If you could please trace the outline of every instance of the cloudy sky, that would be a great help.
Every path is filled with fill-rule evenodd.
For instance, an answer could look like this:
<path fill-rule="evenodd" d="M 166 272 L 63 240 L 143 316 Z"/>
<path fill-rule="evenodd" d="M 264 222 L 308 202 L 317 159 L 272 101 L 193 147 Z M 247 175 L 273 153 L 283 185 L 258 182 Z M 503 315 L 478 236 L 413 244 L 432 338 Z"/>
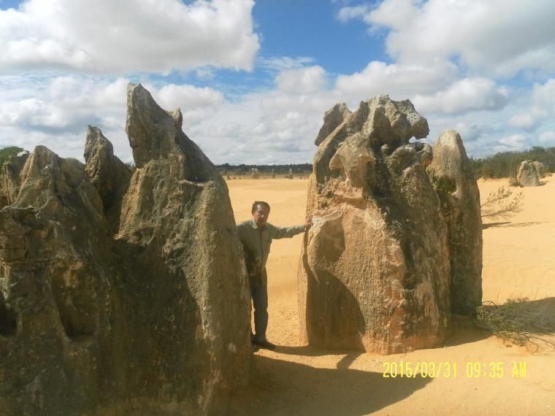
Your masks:
<path fill-rule="evenodd" d="M 534 146 L 555 147 L 555 0 L 372 0 L 24 0 L 0 0 L 0 147 L 15 145 L 30 150 L 42 144 L 64 157 L 82 158 L 87 125 L 98 126 L 114 145 L 116 154 L 125 161 L 133 160 L 125 132 L 126 87 L 129 82 L 142 83 L 164 109 L 182 108 L 185 133 L 203 149 L 214 163 L 250 164 L 299 163 L 311 162 L 316 148 L 313 144 L 326 110 L 343 101 L 354 111 L 359 102 L 380 94 L 389 94 L 394 100 L 411 99 L 419 113 L 428 119 L 431 131 L 427 141 L 432 144 L 444 128 L 459 131 L 471 156 L 484 157 L 500 151 L 523 150 Z"/>

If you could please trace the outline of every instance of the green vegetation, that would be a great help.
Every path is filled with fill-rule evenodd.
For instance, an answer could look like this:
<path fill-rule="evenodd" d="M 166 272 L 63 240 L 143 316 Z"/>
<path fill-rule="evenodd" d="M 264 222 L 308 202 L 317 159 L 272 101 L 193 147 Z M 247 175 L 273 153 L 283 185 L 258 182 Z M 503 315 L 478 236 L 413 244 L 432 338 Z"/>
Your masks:
<path fill-rule="evenodd" d="M 434 176 L 432 178 L 436 191 L 441 192 L 447 194 L 454 192 L 456 189 L 456 184 L 454 180 L 450 178 L 444 177 L 437 178 Z"/>
<path fill-rule="evenodd" d="M 527 160 L 538 161 L 544 164 L 547 172 L 555 172 L 555 147 L 545 148 L 536 146 L 528 150 L 521 152 L 502 152 L 483 159 L 472 159 L 474 171 L 477 178 L 498 178 L 515 177 L 519 166 L 522 161 Z"/>
<path fill-rule="evenodd" d="M 231 165 L 227 163 L 225 164 L 216 166 L 221 175 L 228 176 L 247 176 L 251 174 L 252 168 L 257 168 L 261 177 L 270 177 L 273 171 L 278 176 L 288 175 L 291 170 L 294 176 L 308 176 L 312 171 L 312 165 L 307 163 L 303 164 L 272 165 L 247 165 L 243 164 L 237 165 Z"/>
<path fill-rule="evenodd" d="M 5 161 L 6 163 L 10 157 L 16 155 L 20 152 L 25 150 L 16 146 L 9 146 L 0 149 L 0 167 L 4 166 Z"/>
<path fill-rule="evenodd" d="M 476 178 L 505 178 L 516 177 L 517 171 L 519 166 L 522 161 L 527 160 L 538 161 L 544 164 L 546 172 L 555 172 L 555 147 L 546 148 L 535 146 L 528 150 L 520 152 L 503 152 L 481 159 L 471 159 Z M 228 163 L 216 166 L 222 175 L 245 176 L 250 174 L 252 168 L 257 168 L 261 177 L 269 176 L 274 169 L 276 175 L 282 176 L 289 173 L 290 168 L 295 176 L 308 176 L 312 171 L 312 164 L 262 165 L 229 165 Z M 441 183 L 436 185 L 441 191 L 449 192 L 452 186 L 450 183 Z"/>
<path fill-rule="evenodd" d="M 547 335 L 555 333 L 555 315 L 553 314 L 554 298 L 543 299 L 535 301 L 531 301 L 527 298 L 508 299 L 505 304 L 499 305 L 490 302 L 477 308 L 476 322 L 479 327 L 490 331 L 500 338 L 512 341 L 520 345 L 524 345 L 530 342 L 537 344 L 539 340 L 549 344 L 550 342 L 538 337 L 539 334 Z"/>

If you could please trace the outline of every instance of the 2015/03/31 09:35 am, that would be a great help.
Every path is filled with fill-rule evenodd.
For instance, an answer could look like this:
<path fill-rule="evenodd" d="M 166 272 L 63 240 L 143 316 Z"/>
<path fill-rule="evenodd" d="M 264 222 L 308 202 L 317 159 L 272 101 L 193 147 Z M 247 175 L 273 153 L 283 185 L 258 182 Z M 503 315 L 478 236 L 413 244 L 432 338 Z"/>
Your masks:
<path fill-rule="evenodd" d="M 516 362 L 508 363 L 501 361 L 490 362 L 470 361 L 463 364 L 453 361 L 442 361 L 434 362 L 418 361 L 414 362 L 410 361 L 383 361 L 383 378 L 414 378 L 418 377 L 425 378 L 455 378 L 462 376 L 469 378 L 482 378 L 499 379 L 508 376 L 515 378 L 526 378 L 527 374 L 527 367 L 526 362 Z"/>

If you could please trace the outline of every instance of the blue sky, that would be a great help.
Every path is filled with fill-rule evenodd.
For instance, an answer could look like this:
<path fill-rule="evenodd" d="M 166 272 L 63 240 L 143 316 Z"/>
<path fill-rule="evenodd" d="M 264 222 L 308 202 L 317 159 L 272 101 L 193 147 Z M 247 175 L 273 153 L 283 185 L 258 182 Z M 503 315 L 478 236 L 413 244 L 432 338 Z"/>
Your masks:
<path fill-rule="evenodd" d="M 210 1 L 150 0 L 0 0 L 0 146 L 16 145 L 30 150 L 42 144 L 64 157 L 82 158 L 87 124 L 97 126 L 114 145 L 116 154 L 125 161 L 133 160 L 125 132 L 126 87 L 129 82 L 141 82 L 165 109 L 182 108 L 185 132 L 216 163 L 310 163 L 316 150 L 314 143 L 325 111 L 340 101 L 356 111 L 359 102 L 380 94 L 389 94 L 394 100 L 409 99 L 430 124 L 430 135 L 425 141 L 432 144 L 444 129 L 458 130 L 470 155 L 480 158 L 500 151 L 523 150 L 536 145 L 555 147 L 555 2 L 548 0 L 525 2 L 518 0 L 214 0 Z"/>

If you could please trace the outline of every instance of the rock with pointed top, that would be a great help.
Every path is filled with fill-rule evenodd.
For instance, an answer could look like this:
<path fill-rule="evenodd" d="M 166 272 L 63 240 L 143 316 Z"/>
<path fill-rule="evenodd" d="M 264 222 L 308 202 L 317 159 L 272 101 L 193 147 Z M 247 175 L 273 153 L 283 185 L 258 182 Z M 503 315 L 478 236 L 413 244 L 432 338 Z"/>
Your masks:
<path fill-rule="evenodd" d="M 448 228 L 449 256 L 451 264 L 451 308 L 453 312 L 465 315 L 473 315 L 477 307 L 482 304 L 482 231 L 479 189 L 473 171 L 471 162 L 468 158 L 460 135 L 452 130 L 446 130 L 440 135 L 433 148 L 433 160 L 427 170 L 442 203 L 442 209 Z"/>
<path fill-rule="evenodd" d="M 324 116 L 324 121 L 323 125 L 320 130 L 315 141 L 315 145 L 317 146 L 329 136 L 338 126 L 342 124 L 347 117 L 352 113 L 347 107 L 345 103 L 339 103 L 326 112 Z"/>
<path fill-rule="evenodd" d="M 119 219 L 123 197 L 129 186 L 131 175 L 131 170 L 118 158 L 114 155 L 113 146 L 109 140 L 104 136 L 99 128 L 88 126 L 84 155 L 86 163 L 86 171 L 93 184 L 99 193 L 102 200 L 104 213 L 114 233 L 119 229 Z"/>

